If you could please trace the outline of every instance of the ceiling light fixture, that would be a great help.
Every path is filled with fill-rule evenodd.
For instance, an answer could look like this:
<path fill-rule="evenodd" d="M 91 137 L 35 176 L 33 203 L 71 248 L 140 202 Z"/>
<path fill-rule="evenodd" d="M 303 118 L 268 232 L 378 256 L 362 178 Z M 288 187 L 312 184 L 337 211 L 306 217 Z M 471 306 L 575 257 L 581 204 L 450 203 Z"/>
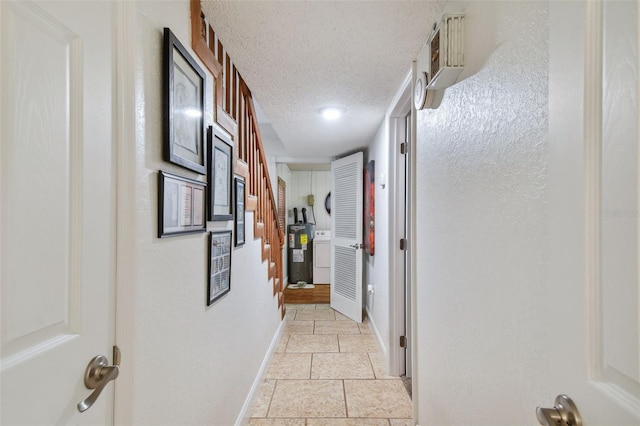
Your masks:
<path fill-rule="evenodd" d="M 328 108 L 323 108 L 321 112 L 324 119 L 329 120 L 334 120 L 338 119 L 341 115 L 341 111 L 339 109 L 330 107 Z"/>

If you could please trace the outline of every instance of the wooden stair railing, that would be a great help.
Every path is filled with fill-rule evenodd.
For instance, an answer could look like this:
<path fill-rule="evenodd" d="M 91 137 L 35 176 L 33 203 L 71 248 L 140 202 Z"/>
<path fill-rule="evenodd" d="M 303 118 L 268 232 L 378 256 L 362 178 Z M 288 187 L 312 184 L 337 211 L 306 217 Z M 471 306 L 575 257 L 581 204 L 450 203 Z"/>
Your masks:
<path fill-rule="evenodd" d="M 191 28 L 192 48 L 213 76 L 215 84 L 214 97 L 214 115 L 216 123 L 226 130 L 234 141 L 235 173 L 245 177 L 246 210 L 254 212 L 254 238 L 260 238 L 262 247 L 262 262 L 266 261 L 268 266 L 268 279 L 272 281 L 273 295 L 277 297 L 281 318 L 285 316 L 284 293 L 284 279 L 282 259 L 282 248 L 284 244 L 284 233 L 277 220 L 277 208 L 255 111 L 250 91 L 203 12 L 200 0 L 191 0 Z"/>

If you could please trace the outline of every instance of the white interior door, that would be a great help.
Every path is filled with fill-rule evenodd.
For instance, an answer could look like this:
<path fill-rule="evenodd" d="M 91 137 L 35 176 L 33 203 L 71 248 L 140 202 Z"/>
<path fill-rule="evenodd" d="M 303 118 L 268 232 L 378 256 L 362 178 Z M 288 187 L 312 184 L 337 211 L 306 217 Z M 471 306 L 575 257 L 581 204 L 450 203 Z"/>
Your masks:
<path fill-rule="evenodd" d="M 84 384 L 85 367 L 94 356 L 102 353 L 112 362 L 114 335 L 115 227 L 115 176 L 113 172 L 113 87 L 114 83 L 113 2 L 57 2 L 1 1 L 0 6 L 0 96 L 1 136 L 0 159 L 1 169 L 0 206 L 1 346 L 1 423 L 6 425 L 111 424 L 113 420 L 113 384 L 109 384 L 92 408 L 81 415 L 76 405 L 92 393 Z"/>
<path fill-rule="evenodd" d="M 332 232 L 331 255 L 332 259 L 331 272 L 331 307 L 357 322 L 362 322 L 362 263 L 363 259 L 362 240 L 363 218 L 363 153 L 359 152 L 332 162 L 331 167 L 331 183 L 332 205 L 331 210 Z"/>
<path fill-rule="evenodd" d="M 572 398 L 580 411 L 585 425 L 628 425 L 640 423 L 640 290 L 638 268 L 640 249 L 639 197 L 638 80 L 638 2 L 589 2 L 550 2 L 549 111 L 550 109 L 549 177 L 550 222 L 549 237 L 550 280 L 554 291 L 540 306 L 547 311 L 551 331 L 547 348 L 541 349 L 550 353 L 552 380 L 548 387 L 548 399 L 540 403 L 550 408 L 556 395 L 563 393 Z"/>
<path fill-rule="evenodd" d="M 400 220 L 400 228 L 403 238 L 409 239 L 409 193 L 408 189 L 409 175 L 409 163 L 406 153 L 411 145 L 411 133 L 412 121 L 411 114 L 407 114 L 405 121 L 405 125 L 404 129 L 406 148 L 405 154 L 400 154 L 397 162 L 399 180 L 398 185 L 398 189 L 401 200 L 398 207 L 399 211 L 397 216 Z M 405 326 L 404 335 L 407 339 L 407 345 L 404 349 L 405 363 L 405 377 L 412 378 L 412 340 L 410 337 L 412 334 L 411 317 L 411 306 L 410 265 L 410 253 L 411 247 L 408 247 L 402 254 L 401 265 L 402 281 L 404 285 L 404 322 Z"/>

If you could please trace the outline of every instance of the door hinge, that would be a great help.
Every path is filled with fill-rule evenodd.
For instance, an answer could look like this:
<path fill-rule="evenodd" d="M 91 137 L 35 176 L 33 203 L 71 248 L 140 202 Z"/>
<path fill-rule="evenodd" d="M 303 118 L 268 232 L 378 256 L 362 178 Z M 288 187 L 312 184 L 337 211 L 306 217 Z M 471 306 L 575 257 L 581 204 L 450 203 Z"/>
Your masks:
<path fill-rule="evenodd" d="M 401 143 L 400 146 L 400 153 L 403 154 L 407 154 L 408 148 L 408 147 L 407 143 Z"/>
<path fill-rule="evenodd" d="M 113 349 L 113 365 L 115 365 L 119 366 L 121 361 L 121 352 L 118 346 L 114 344 Z"/>
<path fill-rule="evenodd" d="M 404 336 L 400 336 L 399 343 L 400 343 L 400 347 L 405 348 L 407 347 L 407 338 Z"/>
<path fill-rule="evenodd" d="M 408 246 L 408 244 L 407 239 L 403 239 L 405 238 L 401 239 L 400 240 L 400 250 L 407 250 Z"/>

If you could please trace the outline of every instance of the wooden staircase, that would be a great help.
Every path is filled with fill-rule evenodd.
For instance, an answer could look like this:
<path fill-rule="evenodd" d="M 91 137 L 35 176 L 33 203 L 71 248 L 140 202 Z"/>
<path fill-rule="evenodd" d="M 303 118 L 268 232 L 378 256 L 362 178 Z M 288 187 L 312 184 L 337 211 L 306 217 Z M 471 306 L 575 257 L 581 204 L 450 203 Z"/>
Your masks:
<path fill-rule="evenodd" d="M 191 0 L 191 30 L 192 47 L 197 55 L 212 74 L 215 83 L 214 96 L 214 118 L 217 124 L 226 130 L 234 140 L 235 173 L 245 178 L 246 210 L 254 212 L 254 238 L 261 238 L 262 250 L 262 262 L 268 262 L 268 278 L 272 283 L 274 296 L 278 297 L 278 307 L 283 319 L 285 314 L 285 308 L 283 292 L 285 288 L 282 259 L 282 249 L 284 242 L 284 233 L 278 224 L 276 202 L 270 179 L 256 115 L 250 91 L 203 12 L 200 0 Z"/>

